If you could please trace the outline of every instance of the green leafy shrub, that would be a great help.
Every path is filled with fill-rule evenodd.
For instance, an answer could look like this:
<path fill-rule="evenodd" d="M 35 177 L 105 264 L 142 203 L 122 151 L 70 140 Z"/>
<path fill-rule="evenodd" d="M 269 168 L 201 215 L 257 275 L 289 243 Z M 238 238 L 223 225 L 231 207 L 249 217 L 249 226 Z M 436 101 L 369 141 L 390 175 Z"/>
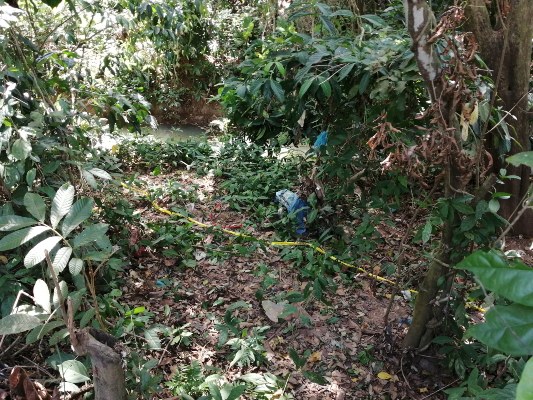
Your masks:
<path fill-rule="evenodd" d="M 329 131 L 328 145 L 322 152 L 322 171 L 339 185 L 344 186 L 348 178 L 354 174 L 354 169 L 361 168 L 368 153 L 367 140 L 372 136 L 374 121 L 384 113 L 394 126 L 410 128 L 415 114 L 425 99 L 425 93 L 418 88 L 419 75 L 410 48 L 410 40 L 406 33 L 389 24 L 384 18 L 393 19 L 389 16 L 358 16 L 362 28 L 360 33 L 338 35 L 334 22 L 336 18 L 344 18 L 349 14 L 316 5 L 317 9 L 307 10 L 304 15 L 315 14 L 317 27 L 313 35 L 297 32 L 293 21 L 303 13 L 298 9 L 285 21 L 280 21 L 277 31 L 263 41 L 252 43 L 236 74 L 226 80 L 218 95 L 233 125 L 243 132 L 244 136 L 259 144 L 268 144 L 274 147 L 289 143 L 297 143 L 305 136 L 313 142 L 320 131 Z"/>
<path fill-rule="evenodd" d="M 0 335 L 13 335 L 26 332 L 26 344 L 32 344 L 48 336 L 48 345 L 54 347 L 68 336 L 69 331 L 65 325 L 66 314 L 64 307 L 67 299 L 72 306 L 71 310 L 81 327 L 92 325 L 98 326 L 101 320 L 95 320 L 97 310 L 83 302 L 87 290 L 83 272 L 88 265 L 98 270 L 110 262 L 111 257 L 117 250 L 111 243 L 107 235 L 108 225 L 103 223 L 87 223 L 93 212 L 94 202 L 91 198 L 82 197 L 75 201 L 75 191 L 73 186 L 67 183 L 57 190 L 49 203 L 36 192 L 28 192 L 24 197 L 24 202 L 19 214 L 4 212 L 0 217 L 0 252 L 10 251 L 17 255 L 6 268 L 9 273 L 3 276 L 4 283 L 17 288 L 17 292 L 11 291 L 2 291 L 3 303 L 0 325 Z M 82 381 L 88 380 L 87 373 L 81 362 L 74 365 L 68 364 L 68 371 L 84 371 Z M 42 279 L 36 277 L 42 275 L 43 270 L 54 277 L 52 287 Z M 74 390 L 79 380 L 70 380 L 71 373 L 64 379 L 69 386 L 68 390 Z M 40 274 L 20 274 L 21 270 L 41 270 Z M 32 298 L 32 304 L 22 303 L 26 297 Z M 41 269 L 35 268 L 44 262 L 45 266 Z M 28 288 L 32 289 L 33 297 L 28 294 Z M 64 371 L 60 369 L 62 376 Z"/>
<path fill-rule="evenodd" d="M 531 329 L 531 315 L 533 315 L 533 292 L 530 287 L 529 283 L 533 277 L 533 270 L 519 261 L 510 261 L 495 251 L 477 251 L 466 258 L 457 265 L 457 269 L 466 270 L 474 274 L 483 289 L 491 291 L 495 296 L 495 304 L 488 311 L 485 317 L 485 322 L 476 324 L 469 327 L 465 334 L 466 339 L 472 337 L 480 341 L 491 349 L 516 357 L 533 356 L 533 337 Z M 533 357 L 524 365 L 518 385 L 513 384 L 512 379 L 503 389 L 488 389 L 487 393 L 479 388 L 475 394 L 480 398 L 486 398 L 488 392 L 499 397 L 516 391 L 516 400 L 525 400 L 530 398 L 533 378 Z M 464 393 L 467 389 L 471 391 L 471 385 L 452 390 L 453 395 Z M 472 373 L 476 376 L 477 367 Z"/>
<path fill-rule="evenodd" d="M 197 398 L 208 393 L 208 387 L 206 383 L 206 377 L 204 374 L 204 370 L 200 363 L 194 360 L 190 365 L 184 365 L 179 367 L 174 374 L 169 382 L 166 383 L 167 388 L 168 386 L 176 396 L 181 396 L 187 398 Z"/>
<path fill-rule="evenodd" d="M 213 152 L 211 146 L 206 142 L 187 142 L 175 143 L 166 141 L 162 142 L 151 137 L 137 137 L 139 138 L 125 139 L 116 147 L 115 155 L 129 168 L 135 165 L 136 169 L 143 167 L 153 169 L 157 167 L 162 168 L 187 168 L 203 165 Z"/>

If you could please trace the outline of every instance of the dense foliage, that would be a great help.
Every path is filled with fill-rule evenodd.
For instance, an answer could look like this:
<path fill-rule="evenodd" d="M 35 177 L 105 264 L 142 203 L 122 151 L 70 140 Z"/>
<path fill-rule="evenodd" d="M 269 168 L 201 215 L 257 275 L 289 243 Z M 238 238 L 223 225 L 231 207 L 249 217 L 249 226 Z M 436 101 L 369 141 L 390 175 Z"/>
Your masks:
<path fill-rule="evenodd" d="M 180 365 L 166 383 L 157 369 L 160 363 L 150 352 L 191 344 L 188 324 L 162 323 L 147 306 L 129 307 L 123 301 L 122 283 L 129 263 L 152 249 L 177 268 L 194 269 L 207 255 L 215 260 L 263 252 L 267 242 L 243 234 L 229 244 L 222 237 L 233 229 L 217 230 L 189 217 L 200 196 L 198 188 L 171 181 L 141 190 L 141 173 L 156 180 L 170 171 L 183 170 L 217 182 L 213 199 L 248 217 L 243 224 L 257 234 L 267 232 L 276 243 L 293 243 L 299 212 L 286 212 L 275 202 L 276 192 L 289 188 L 306 202 L 306 238 L 310 242 L 281 249 L 279 258 L 295 267 L 300 288 L 274 289 L 280 278 L 262 264 L 253 272 L 264 279 L 255 297 L 262 302 L 269 294 L 283 305 L 280 318 L 297 318 L 304 327 L 311 325 L 298 304 L 327 301 L 337 288 L 337 278 L 348 281 L 357 269 L 347 262 L 368 260 L 385 245 L 394 262 L 379 264 L 370 275 L 394 279 L 401 288 L 419 283 L 436 259 L 447 272 L 438 277 L 431 304 L 439 320 L 426 321 L 441 330 L 427 341 L 462 382 L 446 390 L 450 398 L 502 398 L 507 393 L 528 400 L 532 376 L 531 297 L 531 268 L 515 258 L 521 255 L 494 249 L 515 223 L 497 215 L 501 204 L 510 194 L 493 189 L 494 182 L 507 182 L 519 178 L 500 168 L 483 193 L 482 179 L 492 166 L 491 154 L 480 150 L 484 133 L 494 131 L 490 148 L 499 164 L 514 147 L 511 124 L 491 96 L 498 84 L 479 72 L 484 65 L 463 36 L 455 36 L 451 15 L 460 15 L 457 7 L 443 13 L 443 23 L 433 39 L 447 77 L 442 77 L 456 100 L 446 118 L 453 123 L 442 133 L 441 104 L 435 105 L 417 65 L 399 1 L 392 1 L 375 14 L 360 15 L 328 3 L 296 1 L 277 9 L 268 1 L 139 1 L 99 2 L 46 0 L 42 3 L 0 1 L 0 331 L 7 356 L 23 335 L 28 346 L 48 345 L 43 361 L 61 376 L 63 392 L 74 392 L 89 379 L 88 360 L 74 357 L 68 349 L 72 326 L 97 328 L 111 333 L 133 350 L 127 357 L 128 393 L 145 398 L 165 388 L 184 398 L 238 399 L 244 393 L 255 398 L 293 398 L 285 387 L 294 372 L 321 386 L 328 381 L 306 361 L 313 355 L 287 350 L 296 369 L 286 374 L 256 373 L 255 367 L 266 364 L 267 325 L 245 327 L 242 315 L 250 306 L 243 300 L 228 305 L 221 320 L 213 316 L 218 350 L 227 360 L 227 369 L 238 368 L 242 373 L 232 381 L 196 361 Z M 157 126 L 156 118 L 175 122 L 180 110 L 216 95 L 230 123 L 216 145 L 207 142 L 165 143 L 144 137 L 143 129 Z M 143 198 L 140 208 L 162 203 L 176 220 L 143 221 L 129 198 L 124 198 L 124 187 Z M 391 246 L 379 225 L 401 226 L 396 213 L 410 214 L 402 242 Z M 509 166 L 533 166 L 531 151 L 508 157 Z M 303 143 L 309 145 L 298 157 L 281 157 L 280 149 Z M 405 252 L 413 248 L 420 254 L 416 272 L 405 267 Z M 477 171 L 462 171 L 465 182 L 445 182 L 451 170 L 466 166 Z M 105 148 L 115 133 L 128 130 L 136 134 Z M 531 184 L 529 188 L 517 213 L 519 217 L 531 207 Z M 327 132 L 327 144 L 312 146 L 321 132 Z M 193 227 L 199 224 L 208 231 L 209 241 Z M 486 314 L 472 314 L 470 310 L 491 306 Z M 444 249 L 450 254 L 444 263 L 438 258 Z M 170 283 L 157 280 L 156 287 L 168 287 Z"/>
<path fill-rule="evenodd" d="M 246 59 L 240 64 L 236 75 L 226 80 L 218 96 L 225 107 L 232 124 L 245 136 L 258 143 L 267 143 L 274 148 L 292 143 L 298 143 L 305 139 L 313 143 L 321 131 L 328 131 L 328 146 L 323 155 L 323 169 L 329 177 L 334 177 L 337 188 L 347 185 L 353 190 L 350 179 L 358 169 L 366 167 L 370 148 L 365 144 L 373 134 L 379 119 L 384 115 L 396 126 L 403 128 L 401 140 L 410 141 L 416 133 L 411 130 L 414 121 L 410 117 L 419 111 L 426 98 L 425 93 L 416 82 L 420 79 L 409 45 L 409 38 L 397 28 L 398 7 L 391 7 L 385 14 L 355 16 L 347 10 L 334 11 L 329 6 L 294 3 L 287 11 L 287 18 L 278 22 L 277 30 L 264 40 L 253 42 L 246 52 Z M 297 32 L 295 22 L 300 18 L 311 18 L 313 25 L 313 32 Z M 352 20 L 357 21 L 358 31 L 346 30 Z"/>

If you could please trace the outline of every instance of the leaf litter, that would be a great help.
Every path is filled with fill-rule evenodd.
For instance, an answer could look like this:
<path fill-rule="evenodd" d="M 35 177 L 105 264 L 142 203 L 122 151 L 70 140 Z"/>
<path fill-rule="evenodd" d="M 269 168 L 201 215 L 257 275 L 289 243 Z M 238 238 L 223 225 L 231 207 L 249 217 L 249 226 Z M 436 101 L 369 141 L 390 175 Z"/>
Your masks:
<path fill-rule="evenodd" d="M 153 314 L 153 319 L 146 326 L 146 342 L 154 345 L 146 354 L 158 361 L 153 373 L 163 374 L 163 382 L 169 382 L 180 368 L 198 361 L 206 370 L 217 371 L 229 382 L 242 384 L 244 378 L 254 376 L 259 380 L 280 379 L 286 385 L 272 392 L 270 398 L 277 399 L 284 393 L 295 399 L 445 399 L 441 391 L 453 382 L 453 377 L 443 372 L 438 355 L 430 354 L 419 355 L 401 350 L 399 345 L 408 327 L 405 323 L 411 311 L 407 302 L 400 294 L 393 299 L 388 327 L 382 325 L 393 289 L 361 274 L 350 274 L 348 270 L 333 278 L 334 290 L 325 292 L 326 303 L 316 300 L 286 302 L 286 293 L 302 292 L 308 282 L 302 279 L 297 267 L 283 258 L 281 249 L 247 242 L 215 230 L 186 225 L 195 239 L 192 246 L 176 255 L 168 253 L 157 245 L 146 245 L 147 238 L 155 242 L 160 239 L 150 226 L 168 223 L 176 226 L 184 224 L 153 209 L 149 201 L 127 190 L 122 193 L 136 209 L 134 214 L 140 216 L 140 223 L 129 226 L 128 244 L 132 250 L 129 264 L 124 270 L 121 304 L 132 310 L 141 308 Z M 203 223 L 240 231 L 270 241 L 276 236 L 272 230 L 255 228 L 244 211 L 236 212 L 224 200 L 215 198 L 216 182 L 207 177 L 198 178 L 191 172 L 179 172 L 167 175 L 142 175 L 137 178 L 151 189 L 164 188 L 169 181 L 178 181 L 183 189 L 197 192 L 191 199 L 177 201 L 163 192 L 157 199 L 158 204 L 169 209 L 185 209 L 194 218 Z M 247 305 L 233 310 L 239 332 L 251 332 L 255 328 L 268 327 L 262 340 L 264 362 L 229 366 L 232 359 L 230 346 L 219 344 L 221 333 L 219 326 L 234 304 Z M 380 273 L 379 266 L 394 261 L 392 249 L 401 240 L 409 215 L 399 217 L 394 227 L 382 224 L 376 227 L 384 239 L 367 262 L 370 272 Z M 158 324 L 190 331 L 187 341 L 179 340 L 168 343 L 157 337 L 157 329 L 152 332 L 151 326 Z M 43 359 L 22 353 L 21 357 L 31 365 L 43 364 Z M 164 387 L 162 391 L 152 398 L 175 398 L 168 388 Z M 0 399 L 9 386 L 0 382 Z M 254 393 L 242 395 L 242 399 L 254 399 Z M 411 265 L 419 262 L 413 257 L 407 257 Z M 301 361 L 297 367 L 291 353 Z"/>
<path fill-rule="evenodd" d="M 246 373 L 272 374 L 287 381 L 286 391 L 296 399 L 420 399 L 445 387 L 451 380 L 451 376 L 431 374 L 431 369 L 438 365 L 438 357 L 428 357 L 425 363 L 418 364 L 416 355 L 401 350 L 399 344 L 408 327 L 404 322 L 411 311 L 403 296 L 396 296 L 392 303 L 388 327 L 383 327 L 384 316 L 390 301 L 392 288 L 371 280 L 358 273 L 348 278 L 335 277 L 336 292 L 326 294 L 328 304 L 315 300 L 292 303 L 295 309 L 287 313 L 287 301 L 276 301 L 283 293 L 303 290 L 305 286 L 295 267 L 281 257 L 279 248 L 258 246 L 251 252 L 233 251 L 232 246 L 244 246 L 235 237 L 193 227 L 202 238 L 191 256 L 195 261 L 193 268 L 185 268 L 157 251 L 150 252 L 150 256 L 134 260 L 126 273 L 129 277 L 122 301 L 133 307 L 144 304 L 155 316 L 155 323 L 177 326 L 186 324 L 192 333 L 190 346 L 168 347 L 159 366 L 167 381 L 180 366 L 196 361 L 210 368 L 218 368 L 229 382 L 235 382 Z M 228 367 L 231 360 L 227 346 L 218 346 L 219 334 L 217 322 L 223 321 L 227 308 L 235 302 L 244 302 L 250 306 L 236 310 L 239 330 L 269 326 L 264 343 L 265 362 L 258 365 Z M 246 226 L 246 233 L 269 239 L 274 232 L 255 232 L 244 213 L 232 211 L 221 199 L 212 200 L 213 186 L 205 180 L 195 187 L 209 192 L 191 208 L 191 216 L 199 221 L 219 226 Z M 379 229 L 386 231 L 387 241 L 398 242 L 403 230 L 400 223 L 398 228 L 380 225 Z M 171 176 L 158 176 L 156 180 L 179 179 L 184 185 L 194 183 L 194 175 L 181 172 Z M 289 355 L 291 349 L 306 359 L 303 368 L 297 368 Z M 143 220 L 161 221 L 161 215 L 152 210 L 143 212 Z M 378 249 L 374 255 L 380 263 L 393 258 Z M 324 378 L 323 386 L 307 379 L 312 373 Z M 272 285 L 265 289 L 263 277 L 267 275 L 272 278 Z M 213 243 L 226 252 L 213 252 Z M 150 186 L 154 176 L 143 176 Z M 162 281 L 169 283 L 160 288 L 154 284 Z M 430 398 L 444 398 L 440 392 Z M 164 206 L 170 208 L 174 205 L 169 201 Z"/>

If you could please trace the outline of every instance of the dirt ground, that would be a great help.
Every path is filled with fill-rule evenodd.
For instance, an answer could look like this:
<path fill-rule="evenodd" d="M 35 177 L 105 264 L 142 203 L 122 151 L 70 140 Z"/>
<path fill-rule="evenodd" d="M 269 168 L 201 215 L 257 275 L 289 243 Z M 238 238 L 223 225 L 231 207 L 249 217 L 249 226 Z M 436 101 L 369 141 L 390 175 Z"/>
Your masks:
<path fill-rule="evenodd" d="M 174 260 L 167 259 L 154 252 L 148 252 L 130 266 L 123 300 L 132 306 L 146 305 L 161 318 L 162 323 L 190 324 L 189 328 L 193 333 L 193 345 L 165 355 L 162 366 L 168 378 L 178 365 L 196 360 L 205 365 L 224 368 L 228 380 L 249 372 L 270 372 L 278 376 L 290 376 L 287 383 L 287 393 L 293 393 L 295 399 L 408 399 L 443 398 L 439 392 L 454 380 L 440 369 L 438 358 L 433 355 L 415 355 L 401 350 L 399 344 L 408 327 L 410 309 L 407 301 L 400 293 L 391 300 L 392 286 L 375 280 L 363 273 L 346 273 L 344 278 L 335 277 L 336 291 L 327 294 L 328 305 L 315 300 L 295 304 L 299 312 L 277 322 L 269 319 L 256 295 L 263 278 L 256 273 L 260 265 L 267 266 L 269 272 L 279 283 L 264 296 L 273 299 L 277 293 L 303 290 L 304 285 L 293 266 L 281 258 L 279 248 L 268 246 L 246 256 L 232 256 L 222 261 L 211 258 L 202 251 L 195 251 L 196 267 L 191 269 L 177 268 Z M 227 306 L 237 301 L 245 301 L 251 308 L 239 310 L 240 328 L 270 326 L 265 343 L 267 363 L 259 367 L 226 369 L 228 364 L 224 350 L 216 349 L 218 334 L 215 328 L 216 321 L 222 320 Z M 240 227 L 247 217 L 228 209 L 227 203 L 194 204 L 193 217 L 200 222 L 221 227 Z M 304 378 L 287 353 L 293 348 L 300 356 L 307 350 L 311 352 L 304 369 L 323 374 L 328 384 L 319 385 Z M 392 256 L 382 249 L 376 251 L 377 260 L 359 266 L 371 273 L 378 272 L 377 262 L 392 261 Z M 381 230 L 387 234 L 387 243 L 397 243 L 401 240 L 402 230 L 383 226 Z M 211 183 L 181 176 L 182 183 L 198 185 L 200 191 L 209 194 Z M 268 240 L 272 232 L 256 232 L 251 227 L 245 233 Z M 198 249 L 213 242 L 213 235 L 205 234 L 204 243 L 198 243 Z M 230 246 L 237 238 L 228 234 L 220 246 Z M 169 286 L 162 288 L 153 285 L 158 281 L 171 282 Z M 171 317 L 163 317 L 165 305 L 173 311 Z M 388 306 L 391 307 L 387 325 L 383 323 Z M 149 178 L 152 186 L 165 177 Z M 302 323 L 302 315 L 306 317 L 307 325 Z M 200 227 L 191 228 L 202 232 Z"/>
<path fill-rule="evenodd" d="M 143 306 L 154 315 L 154 323 L 178 327 L 188 323 L 187 330 L 192 333 L 191 344 L 166 346 L 162 351 L 153 350 L 153 357 L 159 360 L 158 370 L 168 382 L 179 367 L 196 361 L 223 374 L 231 383 L 244 374 L 252 372 L 268 372 L 287 380 L 284 391 L 301 400 L 386 399 L 445 399 L 444 389 L 458 385 L 459 381 L 443 367 L 443 358 L 430 350 L 424 353 L 402 351 L 400 344 L 408 326 L 411 309 L 408 299 L 400 292 L 391 299 L 394 289 L 392 285 L 378 281 L 367 274 L 347 269 L 334 278 L 335 290 L 326 293 L 326 303 L 313 299 L 293 304 L 297 309 L 284 319 L 272 314 L 272 306 L 279 306 L 279 294 L 304 290 L 306 282 L 302 280 L 296 267 L 282 258 L 282 248 L 274 246 L 256 246 L 253 252 L 240 254 L 232 249 L 250 245 L 229 234 L 220 233 L 192 224 L 190 228 L 202 237 L 188 256 L 195 261 L 195 267 L 185 268 L 178 259 L 166 256 L 157 250 L 146 248 L 136 252 L 124 272 L 123 296 L 119 301 L 131 308 Z M 210 177 L 198 178 L 188 174 L 170 176 L 140 176 L 151 188 L 171 179 L 180 181 L 184 186 L 197 187 L 200 201 L 187 208 L 198 222 L 242 232 L 267 241 L 273 236 L 273 232 L 256 230 L 246 223 L 246 215 L 232 211 L 222 200 L 213 200 L 214 182 Z M 228 346 L 218 347 L 217 323 L 222 322 L 228 306 L 237 301 L 246 303 L 247 307 L 238 308 L 233 315 L 239 319 L 238 328 L 268 327 L 264 344 L 266 360 L 260 366 L 230 367 Z M 393 261 L 393 249 L 401 240 L 406 226 L 399 215 L 395 228 L 385 225 L 376 227 L 385 239 L 370 260 L 357 266 L 371 273 L 379 273 L 381 264 Z M 24 351 L 22 342 L 19 359 L 2 360 L 7 363 L 0 366 L 0 372 L 5 372 L 15 363 L 34 370 L 32 376 L 35 380 L 54 377 L 38 365 L 44 359 Z M 172 218 L 157 211 L 137 193 L 124 189 L 124 194 L 143 216 L 143 223 Z M 525 261 L 533 265 L 533 252 L 530 241 L 522 238 L 511 238 L 506 242 L 507 249 L 518 250 Z M 305 366 L 299 370 L 289 355 L 290 348 L 305 359 Z M 313 383 L 303 375 L 304 371 L 315 373 L 326 378 L 322 384 Z M 6 399 L 7 377 L 4 373 L 0 378 L 0 399 Z M 132 228 L 130 243 L 134 247 L 145 233 Z M 174 398 L 167 388 L 153 398 Z M 169 208 L 174 204 L 168 199 L 161 199 L 159 205 Z M 265 287 L 263 282 L 266 275 L 276 284 Z M 207 248 L 223 249 L 216 255 Z M 390 313 L 386 322 L 385 315 L 390 306 Z"/>

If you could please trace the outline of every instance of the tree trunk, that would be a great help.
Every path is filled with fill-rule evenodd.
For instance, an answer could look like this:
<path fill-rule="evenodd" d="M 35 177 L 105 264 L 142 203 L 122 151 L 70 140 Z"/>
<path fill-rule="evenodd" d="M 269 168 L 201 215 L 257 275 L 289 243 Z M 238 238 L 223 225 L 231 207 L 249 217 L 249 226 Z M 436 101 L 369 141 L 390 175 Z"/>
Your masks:
<path fill-rule="evenodd" d="M 446 221 L 442 232 L 440 248 L 433 255 L 434 259 L 430 264 L 427 272 L 419 288 L 414 307 L 412 322 L 402 344 L 404 348 L 424 348 L 430 343 L 433 338 L 434 328 L 438 326 L 441 321 L 436 321 L 433 314 L 434 308 L 434 301 L 437 295 L 438 289 L 438 282 L 441 277 L 445 275 L 446 269 L 444 266 L 450 262 L 451 248 L 454 221 L 451 219 Z"/>
<path fill-rule="evenodd" d="M 113 348 L 116 342 L 114 337 L 105 333 L 90 328 L 82 330 L 75 331 L 71 338 L 72 345 L 78 355 L 89 355 L 93 370 L 93 378 L 95 393 L 95 400 L 125 400 L 127 396 L 125 385 L 125 375 L 122 366 L 122 360 L 120 355 Z"/>
<path fill-rule="evenodd" d="M 492 16 L 484 0 L 470 0 L 465 10 L 468 19 L 467 28 L 473 32 L 480 46 L 480 54 L 492 72 L 492 78 L 496 85 L 496 95 L 500 98 L 496 104 L 500 104 L 504 110 L 513 115 L 505 120 L 510 127 L 510 132 L 513 138 L 510 153 L 500 154 L 497 142 L 499 134 L 495 129 L 485 137 L 486 145 L 494 160 L 494 170 L 497 174 L 501 168 L 507 168 L 507 175 L 518 175 L 521 180 L 509 179 L 497 186 L 497 190 L 512 194 L 510 199 L 501 201 L 500 215 L 508 221 L 514 211 L 519 208 L 528 190 L 531 170 L 525 166 L 514 167 L 505 163 L 505 157 L 519 152 L 531 150 L 530 137 L 532 133 L 529 125 L 528 108 L 528 93 L 531 76 L 530 68 L 533 32 L 533 0 L 511 0 L 500 2 L 500 8 Z M 513 228 L 513 233 L 533 237 L 533 211 L 528 209 Z"/>
<path fill-rule="evenodd" d="M 464 177 L 469 173 L 460 167 L 460 159 L 465 156 L 462 152 L 460 134 L 456 114 L 457 100 L 452 90 L 446 90 L 442 66 L 436 50 L 430 40 L 436 20 L 433 13 L 426 0 L 404 0 L 405 13 L 408 32 L 412 39 L 412 47 L 419 70 L 427 86 L 431 101 L 434 107 L 433 113 L 442 137 L 453 136 L 443 144 L 450 147 L 444 171 L 444 185 L 445 197 L 452 198 L 462 191 L 469 179 Z M 452 241 L 454 228 L 457 223 L 457 214 L 451 216 L 444 222 L 439 246 L 433 253 L 432 259 L 418 293 L 413 314 L 413 321 L 402 345 L 407 348 L 423 348 L 433 340 L 434 330 L 442 321 L 435 317 L 435 300 L 439 289 L 438 282 L 445 275 L 453 250 Z"/>

